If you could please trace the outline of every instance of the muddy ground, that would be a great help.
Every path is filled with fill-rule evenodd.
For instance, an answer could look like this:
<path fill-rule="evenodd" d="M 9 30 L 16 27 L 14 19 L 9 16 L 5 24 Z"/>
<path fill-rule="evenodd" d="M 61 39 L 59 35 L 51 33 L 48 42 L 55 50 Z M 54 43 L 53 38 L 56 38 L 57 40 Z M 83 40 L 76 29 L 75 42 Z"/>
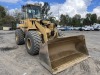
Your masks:
<path fill-rule="evenodd" d="M 32 56 L 28 54 L 25 48 L 25 45 L 23 45 L 17 46 L 15 42 L 14 31 L 0 31 L 0 75 L 51 75 L 51 73 L 47 70 L 40 64 L 38 55 L 36 56 Z M 81 31 L 83 32 L 75 31 L 64 31 L 66 32 L 62 32 L 67 36 L 77 35 L 81 34 L 85 35 L 87 47 L 89 51 L 89 53 L 91 57 L 80 63 L 75 65 L 74 66 L 67 69 L 62 72 L 57 74 L 58 75 L 100 75 L 100 31 Z"/>

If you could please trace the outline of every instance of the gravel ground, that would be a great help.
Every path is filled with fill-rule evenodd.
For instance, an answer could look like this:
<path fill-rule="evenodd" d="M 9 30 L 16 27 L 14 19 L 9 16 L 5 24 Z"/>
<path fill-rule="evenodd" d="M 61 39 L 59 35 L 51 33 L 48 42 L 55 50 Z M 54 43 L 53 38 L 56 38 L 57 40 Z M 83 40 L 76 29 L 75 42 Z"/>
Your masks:
<path fill-rule="evenodd" d="M 0 75 L 51 75 L 51 73 L 47 70 L 40 64 L 38 55 L 36 56 L 32 56 L 28 54 L 25 48 L 25 45 L 23 45 L 17 46 L 15 42 L 14 31 L 0 31 Z M 83 32 L 75 31 L 64 31 L 66 32 L 62 32 L 67 36 L 70 36 L 82 34 L 83 35 L 85 35 L 86 42 L 88 50 L 89 50 L 89 55 L 90 53 L 91 58 L 86 59 L 86 60 L 81 62 L 81 63 L 74 65 L 74 66 L 67 69 L 62 72 L 57 74 L 58 75 L 100 75 L 100 32 L 98 31 L 81 31 Z"/>

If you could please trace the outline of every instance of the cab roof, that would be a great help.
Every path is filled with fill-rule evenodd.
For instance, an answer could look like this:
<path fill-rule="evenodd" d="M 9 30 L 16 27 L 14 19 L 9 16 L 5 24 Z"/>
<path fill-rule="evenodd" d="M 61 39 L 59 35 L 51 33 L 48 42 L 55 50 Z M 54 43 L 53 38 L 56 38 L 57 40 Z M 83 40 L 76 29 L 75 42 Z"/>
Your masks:
<path fill-rule="evenodd" d="M 35 4 L 27 4 L 22 6 L 22 8 L 34 6 L 41 7 L 42 5 L 38 3 L 33 3 Z"/>

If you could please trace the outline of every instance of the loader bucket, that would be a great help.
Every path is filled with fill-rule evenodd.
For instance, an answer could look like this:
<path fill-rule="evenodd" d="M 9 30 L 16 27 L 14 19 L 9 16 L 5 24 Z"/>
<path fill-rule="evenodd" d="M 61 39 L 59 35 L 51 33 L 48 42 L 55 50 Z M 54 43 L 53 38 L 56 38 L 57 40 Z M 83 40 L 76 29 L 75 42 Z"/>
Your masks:
<path fill-rule="evenodd" d="M 89 56 L 88 51 L 86 47 L 85 41 L 85 37 L 82 35 L 78 35 L 80 36 L 75 36 L 67 37 L 59 38 L 52 40 L 51 40 L 46 43 L 42 44 L 39 55 L 40 61 L 41 59 L 41 64 L 46 68 L 53 74 L 55 74 L 64 70 L 69 67 L 73 66 L 73 65 L 78 63 L 88 58 Z"/>

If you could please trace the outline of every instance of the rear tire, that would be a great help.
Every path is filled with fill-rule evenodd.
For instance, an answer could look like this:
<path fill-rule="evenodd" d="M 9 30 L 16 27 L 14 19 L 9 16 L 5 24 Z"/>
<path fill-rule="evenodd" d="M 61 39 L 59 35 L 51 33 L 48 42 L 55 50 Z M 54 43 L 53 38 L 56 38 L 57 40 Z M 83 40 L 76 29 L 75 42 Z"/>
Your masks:
<path fill-rule="evenodd" d="M 15 38 L 17 45 L 21 45 L 25 43 L 24 38 L 24 33 L 21 29 L 17 29 L 15 32 Z"/>
<path fill-rule="evenodd" d="M 35 55 L 39 54 L 40 47 L 41 43 L 41 38 L 37 32 L 38 31 L 28 31 L 26 34 L 25 39 L 25 43 L 27 51 L 30 55 Z"/>

